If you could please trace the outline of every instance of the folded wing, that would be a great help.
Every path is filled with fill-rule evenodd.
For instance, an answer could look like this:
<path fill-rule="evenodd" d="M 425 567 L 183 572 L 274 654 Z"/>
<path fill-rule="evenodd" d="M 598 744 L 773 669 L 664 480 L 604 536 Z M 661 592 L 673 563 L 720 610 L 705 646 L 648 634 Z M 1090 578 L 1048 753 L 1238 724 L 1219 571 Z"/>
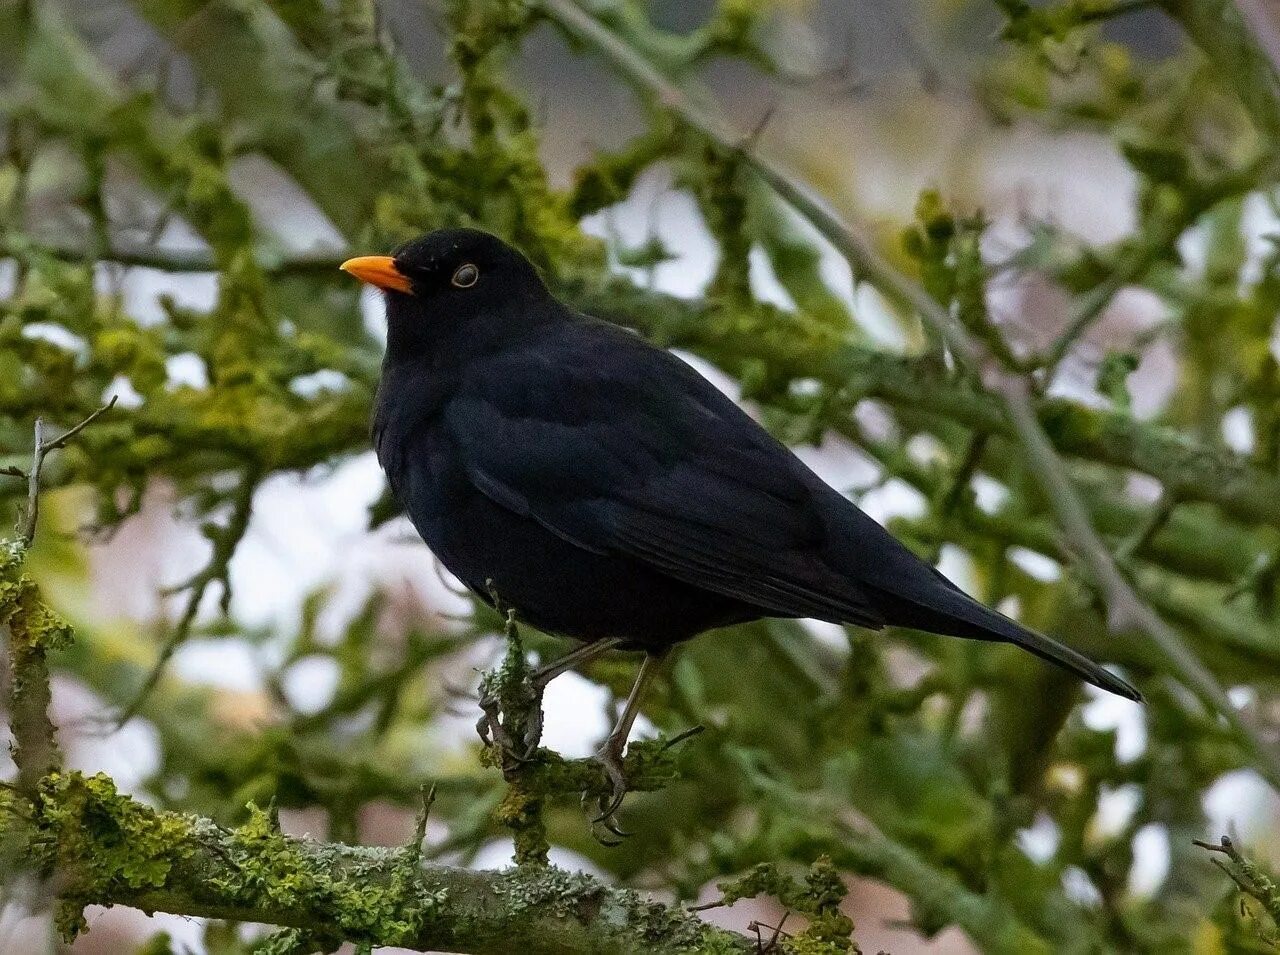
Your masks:
<path fill-rule="evenodd" d="M 677 357 L 644 346 L 624 332 L 587 324 L 559 346 L 495 356 L 450 404 L 447 414 L 451 432 L 465 450 L 468 473 L 475 487 L 499 505 L 536 521 L 569 542 L 595 553 L 621 552 L 647 563 L 678 580 L 761 607 L 762 613 L 849 622 L 878 629 L 885 622 L 853 580 L 832 570 L 822 560 L 828 533 L 813 498 L 813 478 L 793 456 Z"/>

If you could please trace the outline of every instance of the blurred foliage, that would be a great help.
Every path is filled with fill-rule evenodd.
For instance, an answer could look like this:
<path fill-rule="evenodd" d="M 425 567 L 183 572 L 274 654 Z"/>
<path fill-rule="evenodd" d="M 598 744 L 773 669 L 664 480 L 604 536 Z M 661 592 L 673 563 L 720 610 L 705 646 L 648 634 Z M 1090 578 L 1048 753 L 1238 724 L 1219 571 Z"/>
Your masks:
<path fill-rule="evenodd" d="M 310 597 L 296 629 L 253 632 L 228 617 L 228 566 L 251 520 L 255 491 L 273 477 L 320 472 L 363 452 L 381 345 L 362 320 L 356 287 L 334 268 L 346 253 L 385 250 L 432 227 L 478 224 L 521 246 L 562 297 L 669 345 L 687 348 L 734 377 L 779 435 L 796 444 L 837 438 L 923 498 L 923 510 L 892 525 L 922 555 L 963 554 L 980 597 L 1126 671 L 1148 695 L 1141 752 L 1118 752 L 1117 733 L 1085 718 L 1080 685 L 1017 651 L 900 631 L 817 640 L 797 621 L 762 621 L 706 636 L 686 647 L 644 711 L 663 734 L 707 727 L 677 750 L 678 781 L 629 798 L 622 816 L 635 835 L 613 848 L 592 839 L 573 792 L 548 791 L 538 810 L 549 842 L 579 853 L 615 881 L 691 899 L 714 879 L 734 898 L 766 891 L 814 920 L 793 951 L 836 951 L 847 945 L 831 871 L 885 881 L 910 900 L 912 924 L 928 935 L 955 924 L 985 952 L 1242 952 L 1274 949 L 1274 886 L 1246 856 L 1232 857 L 1249 905 L 1191 840 L 1207 837 L 1203 797 L 1225 774 L 1250 767 L 1248 752 L 1221 720 L 1196 704 L 1136 634 L 1109 634 L 1096 597 L 1071 570 L 1073 554 L 982 382 L 958 372 L 891 293 L 885 300 L 912 348 L 890 354 L 824 271 L 812 236 L 742 159 L 693 131 L 651 91 L 637 89 L 638 134 L 574 170 L 567 189 L 548 180 L 535 106 L 517 67 L 530 38 L 560 37 L 575 57 L 594 54 L 547 4 L 517 0 L 451 0 L 412 27 L 447 52 L 447 78 L 434 84 L 410 64 L 371 0 L 131 0 L 154 48 L 131 69 L 114 64 L 82 28 L 74 4 L 0 0 L 0 250 L 8 261 L 0 310 L 0 457 L 22 466 L 37 413 L 68 427 L 117 392 L 128 399 L 49 465 L 46 483 L 90 541 L 136 516 L 149 488 L 168 488 L 208 539 L 208 564 L 171 596 L 171 615 L 156 628 L 78 619 L 76 644 L 51 656 L 55 672 L 91 688 L 114 718 L 135 712 L 156 730 L 161 758 L 143 793 L 157 806 L 245 824 L 249 805 L 319 811 L 332 841 L 355 841 L 370 806 L 415 807 L 424 783 L 439 787 L 425 856 L 470 863 L 512 817 L 503 775 L 449 744 L 449 714 L 473 715 L 466 664 L 494 653 L 502 621 L 479 606 L 467 622 L 412 619 L 378 592 L 334 635 L 317 625 L 331 595 Z M 1280 297 L 1280 236 L 1246 241 L 1255 209 L 1275 223 L 1280 121 L 1275 79 L 1228 3 L 974 0 L 939 5 L 938 18 L 995 17 L 1004 27 L 966 79 L 990 124 L 1105 136 L 1136 183 L 1132 231 L 1105 245 L 1044 222 L 1023 222 L 1018 249 L 997 257 L 988 219 L 937 184 L 882 249 L 1043 395 L 1071 362 L 1095 365 L 1090 399 L 1044 398 L 1039 413 L 1103 537 L 1143 598 L 1173 625 L 1274 742 L 1280 710 L 1280 377 L 1274 340 Z M 673 81 L 702 97 L 707 68 L 734 59 L 782 84 L 797 78 L 778 37 L 803 8 L 757 0 L 718 0 L 693 30 L 665 30 L 639 0 L 598 0 L 581 8 Z M 719 251 L 714 274 L 701 298 L 680 301 L 630 279 L 681 253 L 656 237 L 634 246 L 588 237 L 579 222 L 628 198 L 641 175 L 661 165 L 693 200 Z M 270 649 L 265 694 L 250 701 L 168 675 L 163 661 L 193 634 L 243 637 Z M 269 166 L 334 227 L 344 247 L 297 254 L 245 183 L 245 163 Z M 1049 281 L 1071 302 L 1048 347 L 990 314 L 994 286 Z M 216 275 L 216 301 L 204 310 L 164 294 L 154 315 L 131 314 L 123 288 L 143 270 Z M 1098 349 L 1089 336 L 1119 291 L 1134 286 L 1159 298 L 1164 321 Z M 1128 378 L 1157 349 L 1176 356 L 1172 397 L 1152 418 L 1135 419 Z M 1116 17 L 1173 18 L 1190 41 L 1172 54 L 1150 58 L 1112 39 Z M 319 657 L 333 662 L 338 687 L 319 712 L 297 712 L 282 688 L 292 667 Z M 1135 837 L 1151 829 L 1167 837 L 1170 869 L 1156 892 L 1134 890 Z M 36 572 L 66 578 L 81 555 L 47 527 L 33 558 Z M 584 676 L 623 697 L 635 666 L 624 657 L 591 663 Z M 793 305 L 763 302 L 752 276 L 763 261 Z M 1227 417 L 1247 419 L 1253 441 L 1241 452 L 1223 439 Z M 241 951 L 235 933 L 211 923 L 208 951 Z M 1121 796 L 1133 807 L 1118 825 L 1104 825 L 1102 805 Z M 262 950 L 301 951 L 314 941 L 295 931 Z M 21 482 L 0 478 L 6 512 L 26 494 Z M 545 658 L 559 642 L 529 633 L 527 647 Z M 1135 473 L 1155 479 L 1159 499 L 1139 493 Z M 1028 551 L 1055 570 L 1031 574 Z M 395 515 L 384 500 L 372 523 Z"/>

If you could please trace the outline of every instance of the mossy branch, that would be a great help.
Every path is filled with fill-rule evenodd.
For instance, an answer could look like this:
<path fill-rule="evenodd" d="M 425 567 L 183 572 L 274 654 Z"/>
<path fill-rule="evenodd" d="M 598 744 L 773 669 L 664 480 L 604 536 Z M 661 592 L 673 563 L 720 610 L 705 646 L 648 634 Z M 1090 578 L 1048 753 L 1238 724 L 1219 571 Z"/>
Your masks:
<path fill-rule="evenodd" d="M 513 951 L 547 953 L 747 953 L 755 947 L 746 937 L 709 925 L 677 907 L 650 902 L 631 890 L 611 888 L 591 877 L 544 866 L 524 866 L 498 873 L 421 863 L 417 847 L 379 848 L 320 843 L 288 836 L 277 830 L 268 811 L 252 808 L 247 823 L 231 830 L 199 817 L 155 810 L 119 793 L 108 777 L 54 774 L 44 779 L 33 801 L 8 796 L 0 808 L 4 847 L 33 846 L 29 859 L 5 859 L 56 874 L 59 894 L 66 904 L 61 928 L 72 935 L 83 927 L 78 911 L 84 904 L 127 905 L 148 912 L 166 912 L 301 929 L 335 947 L 339 942 L 499 955 Z"/>
<path fill-rule="evenodd" d="M 1273 947 L 1280 947 L 1280 892 L 1273 875 L 1262 866 L 1240 851 L 1233 839 L 1227 836 L 1222 836 L 1219 843 L 1215 844 L 1199 840 L 1193 840 L 1195 845 L 1217 855 L 1212 859 L 1213 863 L 1231 879 L 1242 894 L 1258 903 L 1266 913 L 1272 927 L 1269 931 L 1258 928 L 1264 942 Z"/>
<path fill-rule="evenodd" d="M 39 780 L 58 766 L 59 756 L 54 728 L 47 711 L 51 700 L 47 653 L 67 645 L 72 637 L 69 626 L 42 600 L 38 587 L 23 570 L 27 550 L 34 541 L 38 521 L 40 486 L 43 469 L 49 454 L 66 446 L 68 442 L 115 405 L 115 397 L 58 437 L 46 437 L 43 419 L 37 418 L 34 428 L 32 463 L 28 473 L 10 469 L 8 476 L 25 477 L 28 487 L 27 507 L 16 539 L 0 542 L 0 625 L 7 633 L 7 646 L 10 670 L 8 707 L 13 739 L 12 755 L 18 769 L 17 792 L 32 794 Z"/>

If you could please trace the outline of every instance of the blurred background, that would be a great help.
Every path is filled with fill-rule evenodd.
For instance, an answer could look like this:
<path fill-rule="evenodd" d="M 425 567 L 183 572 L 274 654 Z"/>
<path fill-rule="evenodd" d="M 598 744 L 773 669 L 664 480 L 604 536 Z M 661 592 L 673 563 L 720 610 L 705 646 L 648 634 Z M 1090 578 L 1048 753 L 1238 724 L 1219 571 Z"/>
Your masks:
<path fill-rule="evenodd" d="M 846 903 L 862 951 L 957 953 L 1002 949 L 956 913 L 975 898 L 1064 951 L 1262 951 L 1272 926 L 1190 842 L 1235 832 L 1261 862 L 1275 857 L 1276 794 L 1226 725 L 1205 711 L 1135 633 L 1112 633 L 1012 443 L 911 312 L 849 264 L 737 161 L 700 143 L 553 15 L 524 19 L 519 4 L 373 0 L 3 0 L 0 191 L 0 454 L 23 463 L 37 412 L 66 427 L 111 394 L 121 407 L 53 465 L 32 573 L 77 628 L 78 646 L 55 660 L 54 711 L 68 768 L 109 773 L 123 792 L 234 824 L 249 801 L 277 801 L 286 832 L 388 846 L 410 838 L 419 782 L 441 787 L 427 842 L 433 856 L 491 869 L 509 863 L 510 841 L 490 817 L 503 782 L 476 762 L 475 684 L 504 650 L 497 623 L 438 565 L 389 498 L 364 430 L 385 327 L 380 296 L 352 288 L 335 264 L 445 224 L 478 223 L 521 243 L 568 298 L 668 344 L 790 442 L 812 467 L 972 593 L 1116 666 L 1151 698 L 1146 709 L 1085 688 L 1007 649 L 777 620 L 706 636 L 687 649 L 636 734 L 709 727 L 689 748 L 685 777 L 663 793 L 631 795 L 622 816 L 637 835 L 616 850 L 596 845 L 573 798 L 551 810 L 553 862 L 672 898 L 715 899 L 714 881 L 765 859 L 804 865 L 828 851 L 850 880 Z M 1261 163 L 1271 134 L 1228 73 L 1244 65 L 1199 54 L 1178 20 L 1155 3 L 1031 4 L 974 0 L 601 3 L 581 6 L 841 212 L 866 225 L 890 259 L 947 302 L 972 300 L 1050 401 L 1085 414 L 1052 431 L 1098 527 L 1145 598 L 1177 627 L 1271 747 L 1276 744 L 1280 633 L 1274 614 L 1280 523 L 1257 475 L 1276 480 L 1276 177 Z M 262 929 L 92 906 L 75 953 L 148 951 L 237 952 Z M 545 746 L 587 756 L 605 732 L 637 662 L 621 656 L 556 680 L 547 692 Z M 0 953 L 58 951 L 44 898 L 11 891 L 0 914 Z M 776 924 L 782 909 L 765 900 L 707 913 L 721 925 Z M 564 645 L 532 633 L 527 643 L 543 659 Z M 867 826 L 887 856 L 857 849 Z M 26 490 L 5 478 L 6 513 Z"/>

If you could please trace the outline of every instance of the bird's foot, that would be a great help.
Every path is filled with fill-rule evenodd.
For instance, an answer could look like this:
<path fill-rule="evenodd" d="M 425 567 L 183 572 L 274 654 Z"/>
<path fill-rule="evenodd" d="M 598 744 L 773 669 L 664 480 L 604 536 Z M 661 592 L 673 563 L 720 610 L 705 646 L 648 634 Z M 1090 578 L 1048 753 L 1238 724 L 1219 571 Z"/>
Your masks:
<path fill-rule="evenodd" d="M 504 713 L 501 699 L 493 693 L 484 693 L 478 701 L 483 714 L 476 724 L 477 732 L 485 746 L 498 746 L 502 756 L 502 768 L 507 771 L 528 763 L 535 753 L 540 742 L 543 725 L 542 703 L 542 687 L 529 684 L 533 703 L 522 713 L 524 725 L 516 740 L 508 729 L 510 714 Z"/>
<path fill-rule="evenodd" d="M 628 786 L 622 760 L 625 741 L 617 741 L 610 739 L 595 753 L 594 758 L 602 767 L 611 785 L 610 793 L 599 796 L 595 815 L 591 821 L 592 833 L 600 843 L 610 846 L 616 845 L 632 834 L 621 828 L 616 815 L 628 791 Z M 597 825 L 616 839 L 596 833 Z"/>

